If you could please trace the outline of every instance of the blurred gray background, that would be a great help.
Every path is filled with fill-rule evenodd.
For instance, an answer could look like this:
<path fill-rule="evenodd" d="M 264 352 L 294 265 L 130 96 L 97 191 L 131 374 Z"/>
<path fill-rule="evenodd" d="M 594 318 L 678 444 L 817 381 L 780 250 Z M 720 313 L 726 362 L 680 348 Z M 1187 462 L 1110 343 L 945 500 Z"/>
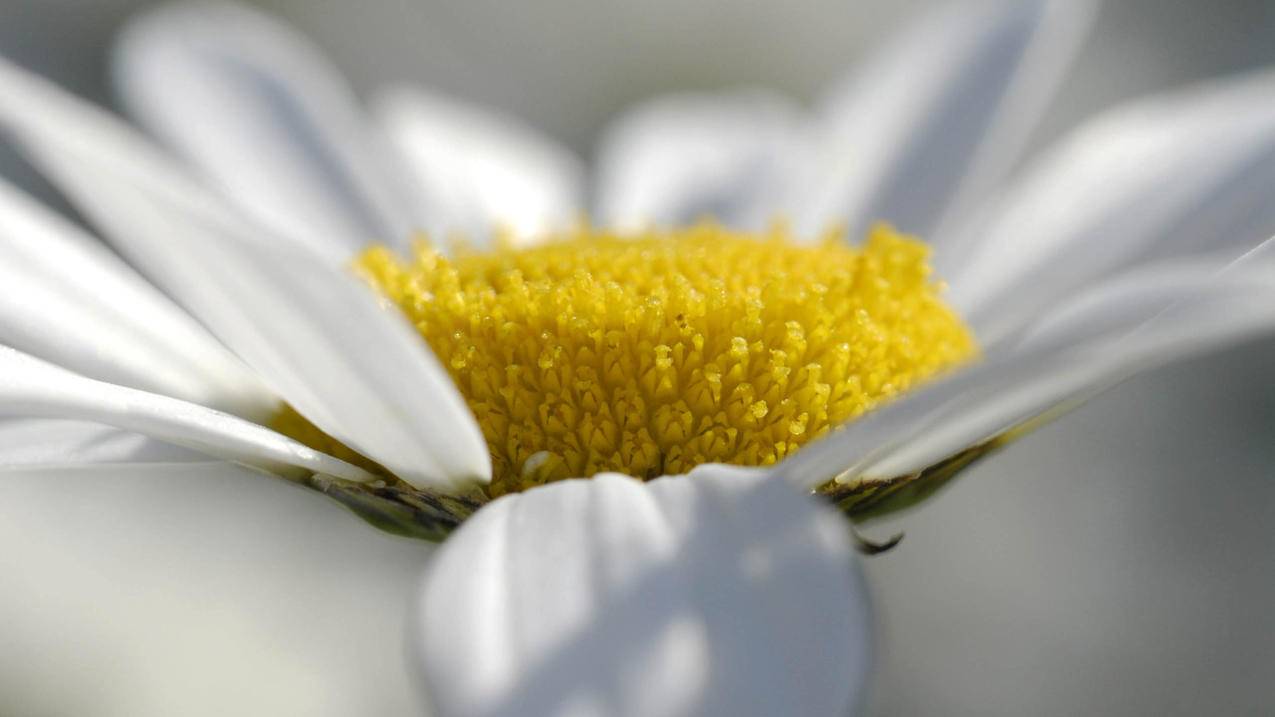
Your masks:
<path fill-rule="evenodd" d="M 1275 705 L 1275 342 L 1265 342 L 1147 375 L 1114 390 L 979 467 L 928 506 L 868 532 L 907 531 L 901 547 L 866 564 L 878 609 L 880 658 L 872 704 L 878 715 L 1269 714 Z M 381 536 L 325 501 L 277 482 L 192 475 L 170 480 L 121 475 L 108 484 L 15 477 L 0 489 L 0 714 L 408 714 L 417 710 L 402 663 L 402 617 L 427 551 L 418 544 Z M 393 79 L 420 82 L 517 113 L 586 154 L 605 121 L 628 104 L 664 90 L 766 84 L 806 100 L 926 1 L 790 0 L 786 3 L 560 0 L 533 2 L 408 0 L 270 0 L 261 2 L 314 36 L 362 90 Z M 1258 0 L 1109 0 L 1088 48 L 1036 140 L 1047 143 L 1083 116 L 1128 96 L 1275 61 L 1275 3 Z M 102 60 L 115 27 L 145 3 L 132 0 L 5 0 L 0 6 L 0 51 L 80 92 L 108 102 Z M 11 155 L 0 150 L 0 170 L 23 178 Z"/>

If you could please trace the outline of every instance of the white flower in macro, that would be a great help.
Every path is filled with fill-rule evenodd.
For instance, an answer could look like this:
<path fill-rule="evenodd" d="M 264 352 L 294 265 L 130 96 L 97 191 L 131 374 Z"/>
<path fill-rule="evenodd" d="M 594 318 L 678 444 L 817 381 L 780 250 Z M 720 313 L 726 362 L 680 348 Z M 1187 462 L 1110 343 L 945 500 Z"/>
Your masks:
<path fill-rule="evenodd" d="M 0 411 L 16 417 L 103 423 L 308 484 L 394 531 L 447 538 L 422 584 L 413 641 L 427 693 L 440 714 L 843 714 L 862 699 L 871 637 L 848 526 L 827 502 L 860 519 L 911 504 L 1013 436 L 1136 371 L 1275 330 L 1274 225 L 1263 190 L 1275 169 L 1275 75 L 1237 77 L 1131 103 L 1094 119 L 1004 183 L 1085 32 L 1092 6 L 1063 0 L 955 5 L 923 21 L 807 115 L 764 93 L 666 98 L 636 110 L 606 135 L 591 192 L 577 158 L 517 122 L 416 90 L 395 90 L 373 101 L 370 118 L 310 46 L 270 20 L 232 6 L 173 6 L 140 18 L 121 39 L 117 77 L 129 108 L 187 163 L 181 165 L 127 125 L 9 64 L 0 65 L 0 127 L 57 184 L 127 261 L 10 187 L 0 195 Z M 506 227 L 508 240 L 482 252 L 421 249 L 409 259 L 369 243 L 405 249 L 420 230 L 487 241 L 492 226 Z M 835 223 L 861 238 L 878 219 L 929 240 L 946 293 L 929 277 L 923 245 L 880 226 L 860 248 L 810 240 Z M 50 454 L 44 460 L 172 460 L 149 443 L 113 456 Z M 20 428 L 71 447 L 80 427 L 27 421 Z M 577 223 L 587 194 L 599 229 Z M 775 216 L 790 218 L 791 229 L 765 227 Z"/>

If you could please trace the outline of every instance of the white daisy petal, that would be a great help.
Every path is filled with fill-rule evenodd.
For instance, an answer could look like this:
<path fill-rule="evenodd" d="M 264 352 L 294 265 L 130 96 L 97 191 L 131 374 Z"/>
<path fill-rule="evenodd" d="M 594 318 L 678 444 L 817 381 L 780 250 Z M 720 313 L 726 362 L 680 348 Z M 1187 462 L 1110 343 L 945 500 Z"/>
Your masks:
<path fill-rule="evenodd" d="M 115 57 L 118 86 L 129 108 L 149 127 L 183 153 L 240 204 L 275 229 L 342 259 L 368 241 L 405 242 L 415 226 L 388 152 L 371 133 L 351 91 L 314 45 L 281 23 L 245 6 L 202 3 L 169 6 L 142 16 L 124 30 Z"/>
<path fill-rule="evenodd" d="M 161 463 L 207 461 L 208 456 L 135 433 L 96 423 L 68 420 L 21 418 L 0 418 L 0 467 L 114 463 Z"/>
<path fill-rule="evenodd" d="M 1218 267 L 1227 263 L 1220 259 L 1201 257 L 1197 260 L 1159 262 L 1137 268 L 1082 289 L 1073 297 L 1035 318 L 1014 340 L 993 348 L 995 352 L 1008 351 L 1021 352 L 1049 346 L 1061 348 L 1125 331 L 1201 291 L 1208 291 L 1218 279 Z M 1259 292 L 1267 275 L 1250 273 L 1247 278 L 1232 276 L 1230 282 L 1255 283 Z"/>
<path fill-rule="evenodd" d="M 844 521 L 826 508 L 756 470 L 704 465 L 689 475 L 644 483 L 617 474 L 560 482 L 504 498 L 483 508 L 444 544 L 427 574 L 417 608 L 416 645 L 428 694 L 442 717 L 504 715 L 836 715 L 848 713 L 863 693 L 870 641 L 868 605 Z"/>
<path fill-rule="evenodd" d="M 1275 332 L 1275 282 L 1268 277 L 1262 286 L 1214 285 L 1180 306 L 1173 307 L 1120 341 L 1098 341 L 1067 351 L 1028 355 L 974 396 L 962 400 L 961 408 L 934 416 L 931 428 L 882 460 L 863 469 L 863 474 L 880 477 L 907 475 L 1012 428 L 1063 403 L 1081 401 L 1138 372 Z"/>
<path fill-rule="evenodd" d="M 798 113 L 785 99 L 768 93 L 758 91 L 729 94 L 686 94 L 657 98 L 630 111 L 608 129 L 599 146 L 596 215 L 604 225 L 632 229 L 655 225 L 680 225 L 711 215 L 732 225 L 754 226 L 776 217 L 786 184 L 802 161 L 804 149 L 798 134 Z"/>
<path fill-rule="evenodd" d="M 583 207 L 584 164 L 573 153 L 517 119 L 420 89 L 403 87 L 384 93 L 373 102 L 373 111 L 411 172 L 423 228 L 437 239 L 458 232 L 477 242 L 497 228 L 511 230 L 518 239 L 531 237 L 575 223 Z"/>
<path fill-rule="evenodd" d="M 783 472 L 801 485 L 811 486 L 844 469 L 846 477 L 891 478 L 915 472 L 1064 404 L 1077 403 L 1135 373 L 1275 331 L 1275 242 L 1268 242 L 1220 276 L 1209 268 L 1189 274 L 1180 266 L 1128 275 L 1060 310 L 1058 319 L 1043 319 L 1042 329 L 1010 350 L 995 351 L 984 362 L 899 399 L 805 449 L 783 464 Z"/>
<path fill-rule="evenodd" d="M 366 481 L 375 478 L 361 469 L 316 451 L 256 424 L 196 404 L 85 378 L 7 347 L 0 347 L 0 415 L 95 422 L 138 433 L 217 457 L 292 477 L 304 477 L 312 473 L 322 473 L 349 480 Z"/>
<path fill-rule="evenodd" d="M 872 61 L 865 64 L 833 95 L 825 112 L 826 136 L 802 204 L 797 206 L 798 228 L 808 232 L 845 220 L 852 236 L 861 236 L 871 222 L 886 219 L 908 232 L 931 237 L 989 190 L 1012 166 L 1086 35 L 1096 4 L 1085 0 L 995 0 L 952 3 L 924 19 Z"/>
<path fill-rule="evenodd" d="M 412 676 L 398 653 L 406 620 L 405 597 L 430 556 L 430 546 L 381 534 L 319 494 L 276 480 L 264 480 L 256 471 L 206 457 L 199 463 L 27 467 L 0 471 L 0 547 L 3 707 L 4 715 L 92 715 L 96 717 L 227 717 L 421 716 L 424 706 L 412 693 Z"/>
<path fill-rule="evenodd" d="M 262 233 L 233 217 L 136 134 L 106 114 L 17 69 L 0 64 L 0 123 L 8 126 L 32 160 L 59 183 L 126 256 L 192 312 L 291 404 L 319 427 L 418 486 L 449 490 L 489 478 L 489 454 L 476 424 L 448 376 L 417 334 L 397 312 L 381 306 L 366 287 L 317 256 L 289 242 L 262 239 Z"/>
<path fill-rule="evenodd" d="M 262 421 L 278 409 L 279 401 L 246 366 L 168 299 L 91 236 L 7 183 L 0 182 L 0 299 L 0 342 L 94 378 L 179 398 Z"/>
<path fill-rule="evenodd" d="M 1265 190 L 1275 179 L 1275 72 L 1267 72 L 1135 102 L 1088 122 L 1040 160 L 989 213 L 987 222 L 974 222 L 941 251 L 951 251 L 943 271 L 951 286 L 950 301 L 966 315 L 984 342 L 995 341 L 1021 325 L 1030 316 L 1088 282 L 1136 262 L 1208 252 L 1224 257 L 1228 247 L 1232 256 L 1275 231 L 1275 211 Z"/>

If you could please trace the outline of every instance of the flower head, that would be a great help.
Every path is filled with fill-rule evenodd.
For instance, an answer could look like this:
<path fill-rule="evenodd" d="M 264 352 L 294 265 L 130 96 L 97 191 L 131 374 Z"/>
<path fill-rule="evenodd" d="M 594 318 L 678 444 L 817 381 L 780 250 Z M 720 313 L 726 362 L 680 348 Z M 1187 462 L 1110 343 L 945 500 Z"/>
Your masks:
<path fill-rule="evenodd" d="M 492 458 L 492 475 L 485 492 L 492 497 L 557 480 L 615 471 L 643 479 L 682 474 L 707 463 L 759 466 L 775 464 L 803 445 L 974 354 L 970 333 L 943 303 L 926 262 L 928 251 L 918 242 L 879 226 L 859 251 L 834 235 L 817 244 L 800 246 L 781 228 L 764 235 L 732 232 L 718 225 L 703 224 L 685 229 L 633 235 L 605 233 L 585 226 L 532 247 L 446 256 L 424 243 L 410 261 L 383 247 L 368 250 L 357 262 L 358 270 L 411 320 L 452 377 L 482 430 Z M 275 422 L 284 432 L 320 445 L 326 441 L 291 410 Z"/>
<path fill-rule="evenodd" d="M 177 6 L 140 19 L 122 40 L 120 71 L 125 96 L 142 119 L 189 161 L 184 165 L 123 123 L 10 65 L 0 65 L 0 125 L 163 294 L 77 229 L 9 188 L 0 193 L 5 254 L 22 261 L 0 265 L 12 288 L 0 295 L 1 395 L 10 413 L 103 422 L 306 483 L 392 531 L 447 540 L 421 591 L 419 659 L 443 713 L 773 714 L 797 704 L 808 714 L 838 714 L 860 694 L 867 660 L 866 602 L 852 563 L 850 532 L 824 500 L 859 518 L 910 505 L 992 450 L 1132 371 L 1275 328 L 1269 244 L 1236 258 L 1270 231 L 1226 210 L 1260 198 L 1260 188 L 1241 181 L 1275 157 L 1275 106 L 1265 74 L 1136 103 L 1089 124 L 991 200 L 1081 37 L 1088 4 L 1043 0 L 948 9 L 921 26 L 808 120 L 754 97 L 672 99 L 633 113 L 605 142 L 597 228 L 579 220 L 580 162 L 525 128 L 452 101 L 406 90 L 378 103 L 380 123 L 371 122 L 310 46 L 270 20 L 234 6 Z M 422 229 L 437 240 L 466 229 L 473 247 L 419 243 Z M 944 289 L 921 242 L 874 220 L 930 236 Z M 1187 251 L 1218 235 L 1234 241 L 1207 257 Z M 849 226 L 850 245 L 826 227 Z"/>

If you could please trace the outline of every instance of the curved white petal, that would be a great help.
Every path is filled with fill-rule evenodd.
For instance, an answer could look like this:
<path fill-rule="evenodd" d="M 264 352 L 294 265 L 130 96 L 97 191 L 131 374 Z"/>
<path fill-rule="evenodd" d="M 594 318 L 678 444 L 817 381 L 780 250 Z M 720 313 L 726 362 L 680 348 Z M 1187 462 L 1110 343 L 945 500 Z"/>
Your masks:
<path fill-rule="evenodd" d="M 271 227 L 343 260 L 367 241 L 406 242 L 415 224 L 389 155 L 372 132 L 351 91 L 313 45 L 277 20 L 243 6 L 219 3 L 176 4 L 143 15 L 125 28 L 115 54 L 117 84 L 126 103 L 141 121 L 183 153 L 231 197 Z"/>
<path fill-rule="evenodd" d="M 1275 179 L 1275 70 L 1134 102 L 1088 122 L 1040 160 L 989 212 L 985 222 L 973 222 L 947 247 L 945 275 L 951 286 L 949 300 L 968 317 L 984 342 L 994 341 L 1014 330 L 1036 312 L 1064 298 L 1085 283 L 1137 262 L 1207 252 L 1223 258 L 1228 248 L 1232 257 L 1275 231 L 1275 211 L 1266 189 Z"/>
<path fill-rule="evenodd" d="M 489 478 L 489 456 L 480 431 L 450 379 L 413 328 L 396 311 L 380 305 L 366 287 L 309 251 L 239 221 L 139 136 L 104 113 L 11 66 L 0 64 L 0 122 L 18 137 L 20 147 L 73 198 L 125 255 L 186 307 L 292 405 L 322 429 L 416 485 L 450 491 Z"/>
<path fill-rule="evenodd" d="M 754 226 L 776 218 L 782 208 L 783 190 L 805 158 L 797 111 L 787 100 L 763 91 L 715 94 L 686 94 L 661 97 L 630 110 L 608 129 L 599 146 L 596 216 L 605 225 L 634 230 L 648 225 L 683 225 L 709 215 L 733 225 Z"/>
<path fill-rule="evenodd" d="M 1164 261 L 1133 269 L 1087 287 L 1033 319 L 1015 339 L 993 349 L 998 353 L 1004 351 L 1019 352 L 1050 346 L 1062 348 L 1105 336 L 1117 335 L 1142 321 L 1149 320 L 1180 302 L 1212 288 L 1215 283 L 1229 280 L 1216 268 L 1227 263 L 1220 258 L 1199 256 L 1199 260 Z M 1255 285 L 1255 290 L 1262 291 L 1264 280 L 1275 281 L 1275 273 L 1246 272 L 1241 276 L 1231 275 L 1229 282 Z M 1262 246 L 1275 246 L 1271 241 Z"/>
<path fill-rule="evenodd" d="M 1121 340 L 1099 341 L 1046 356 L 1031 356 L 962 404 L 961 408 L 934 417 L 930 428 L 901 448 L 862 470 L 865 475 L 883 477 L 908 475 L 1048 411 L 1059 404 L 1082 401 L 1136 373 L 1275 332 L 1275 282 L 1268 278 L 1263 288 L 1216 286 L 1202 292 L 1187 304 L 1174 307 Z"/>
<path fill-rule="evenodd" d="M 495 229 L 511 230 L 516 238 L 530 238 L 577 222 L 583 209 L 584 166 L 574 154 L 545 135 L 511 117 L 420 89 L 404 87 L 380 94 L 373 103 L 373 111 L 411 173 L 423 229 L 438 239 L 458 232 L 475 241 L 487 237 Z"/>
<path fill-rule="evenodd" d="M 616 474 L 551 484 L 486 505 L 445 543 L 428 571 L 419 600 L 415 645 L 422 663 L 426 689 L 440 716 L 549 715 L 665 716 L 684 715 L 844 715 L 863 694 L 870 644 L 868 606 L 844 519 L 761 471 L 705 465 L 691 474 L 644 483 Z"/>
<path fill-rule="evenodd" d="M 206 461 L 208 456 L 135 433 L 97 423 L 69 420 L 0 417 L 0 467 L 114 463 L 160 463 Z"/>
<path fill-rule="evenodd" d="M 267 419 L 280 402 L 241 361 L 219 344 L 211 335 L 94 238 L 7 183 L 0 181 L 0 314 L 0 342 L 96 379 L 184 399 L 258 421 Z"/>
<path fill-rule="evenodd" d="M 196 404 L 85 378 L 7 347 L 0 347 L 0 414 L 17 417 L 48 418 L 95 422 L 142 434 L 213 456 L 293 477 L 303 477 L 312 473 L 322 473 L 349 480 L 366 481 L 376 478 L 361 469 L 316 451 L 261 426 Z"/>
<path fill-rule="evenodd" d="M 977 0 L 951 3 L 923 19 L 835 90 L 824 113 L 824 136 L 813 173 L 797 207 L 798 226 L 809 233 L 843 220 L 854 237 L 860 236 L 873 221 L 887 220 L 905 231 L 929 237 L 964 213 L 1011 168 L 1087 33 L 1096 4 L 1087 0 Z"/>
<path fill-rule="evenodd" d="M 844 470 L 846 478 L 891 478 L 915 472 L 1061 405 L 1076 404 L 1138 372 L 1275 331 L 1275 244 L 1272 240 L 1220 275 L 1206 266 L 1193 273 L 1173 265 L 1163 273 L 1147 271 L 1115 279 L 1042 321 L 1040 330 L 1011 347 L 1004 346 L 981 363 L 910 394 L 804 449 L 783 464 L 783 472 L 800 484 L 810 486 Z"/>

